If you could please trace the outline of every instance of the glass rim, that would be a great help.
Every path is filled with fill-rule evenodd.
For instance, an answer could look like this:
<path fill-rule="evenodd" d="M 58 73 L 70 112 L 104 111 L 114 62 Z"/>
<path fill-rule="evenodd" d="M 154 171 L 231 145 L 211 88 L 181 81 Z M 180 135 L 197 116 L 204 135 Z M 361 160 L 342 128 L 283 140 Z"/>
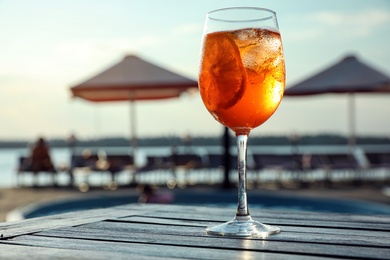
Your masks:
<path fill-rule="evenodd" d="M 228 7 L 224 8 L 221 8 L 217 9 L 207 12 L 207 15 L 208 19 L 217 21 L 232 22 L 247 22 L 262 21 L 271 19 L 276 18 L 276 12 L 272 10 L 267 8 L 257 7 Z M 270 13 L 271 14 L 270 16 L 266 16 L 262 18 L 248 19 L 227 19 L 211 17 L 210 14 L 212 14 L 218 12 L 229 10 L 234 10 L 234 9 L 238 10 L 242 9 L 243 10 L 252 10 L 265 11 Z"/>

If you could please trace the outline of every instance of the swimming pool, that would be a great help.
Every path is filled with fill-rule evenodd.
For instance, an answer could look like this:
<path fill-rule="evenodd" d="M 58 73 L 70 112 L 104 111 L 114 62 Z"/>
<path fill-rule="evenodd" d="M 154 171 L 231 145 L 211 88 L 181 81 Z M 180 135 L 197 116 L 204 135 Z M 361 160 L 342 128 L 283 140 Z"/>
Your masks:
<path fill-rule="evenodd" d="M 390 215 L 390 206 L 383 204 L 363 201 L 359 200 L 343 199 L 318 198 L 306 197 L 299 195 L 292 195 L 278 194 L 277 192 L 257 191 L 248 193 L 248 197 L 249 209 L 256 208 L 283 210 L 326 212 L 353 214 L 376 215 Z M 72 199 L 60 200 L 44 203 L 38 203 L 32 204 L 26 207 L 16 209 L 8 214 L 7 221 L 19 220 L 63 213 L 81 210 L 112 207 L 132 203 L 137 203 L 139 198 L 138 194 L 133 192 L 132 194 L 122 193 L 118 195 L 114 195 L 108 194 L 104 195 L 89 195 Z M 184 190 L 168 190 L 172 197 L 171 204 L 186 205 L 208 206 L 213 207 L 228 207 L 235 208 L 237 205 L 237 195 L 234 191 L 218 190 L 197 191 L 188 189 Z"/>

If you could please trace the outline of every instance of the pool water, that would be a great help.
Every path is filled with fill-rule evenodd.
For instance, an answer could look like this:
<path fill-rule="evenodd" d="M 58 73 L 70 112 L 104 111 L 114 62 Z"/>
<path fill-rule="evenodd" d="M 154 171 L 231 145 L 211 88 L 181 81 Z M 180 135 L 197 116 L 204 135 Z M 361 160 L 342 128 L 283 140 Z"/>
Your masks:
<path fill-rule="evenodd" d="M 352 214 L 377 215 L 390 215 L 390 206 L 383 204 L 376 203 L 357 200 L 318 198 L 312 198 L 301 196 L 282 195 L 275 192 L 257 191 L 252 193 L 248 193 L 248 199 L 249 209 L 254 208 L 259 208 L 281 210 L 306 211 L 317 212 L 328 212 Z M 63 213 L 81 210 L 103 208 L 139 202 L 139 195 L 133 191 L 131 194 L 121 192 L 119 195 L 102 195 L 84 196 L 79 198 L 53 201 L 48 203 L 42 203 L 32 204 L 26 207 L 17 209 L 9 213 L 7 217 L 7 221 L 19 220 Z M 215 207 L 229 207 L 233 208 L 237 207 L 237 196 L 236 192 L 223 190 L 206 191 L 180 190 L 167 190 L 164 196 L 169 193 L 172 199 L 171 204 L 204 206 Z"/>

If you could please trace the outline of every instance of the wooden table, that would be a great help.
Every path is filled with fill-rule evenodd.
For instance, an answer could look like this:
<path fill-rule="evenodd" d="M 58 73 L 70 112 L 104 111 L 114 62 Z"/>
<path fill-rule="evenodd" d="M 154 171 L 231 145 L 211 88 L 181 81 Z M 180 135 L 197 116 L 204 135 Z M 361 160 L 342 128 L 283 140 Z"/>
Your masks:
<path fill-rule="evenodd" d="M 282 233 L 263 240 L 259 239 L 239 239 L 208 236 L 204 227 L 231 219 L 235 210 L 231 208 L 213 208 L 189 206 L 146 204 L 130 204 L 111 208 L 68 213 L 10 223 L 0 223 L 0 259 L 156 259 L 185 258 L 196 259 L 328 259 L 334 258 L 353 259 L 390 259 L 390 216 L 374 216 L 267 210 L 252 209 L 251 213 L 254 218 L 268 224 L 278 225 L 282 229 Z"/>

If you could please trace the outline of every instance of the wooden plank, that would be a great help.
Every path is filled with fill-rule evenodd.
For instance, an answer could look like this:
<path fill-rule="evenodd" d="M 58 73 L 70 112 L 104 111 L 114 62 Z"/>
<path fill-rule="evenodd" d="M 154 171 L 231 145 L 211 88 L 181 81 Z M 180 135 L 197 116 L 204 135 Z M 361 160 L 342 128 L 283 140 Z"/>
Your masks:
<path fill-rule="evenodd" d="M 264 214 L 258 215 L 256 211 L 252 216 L 256 220 L 266 224 L 287 226 L 314 227 L 331 227 L 333 228 L 373 230 L 382 231 L 390 231 L 390 223 L 385 222 L 389 217 L 385 220 L 381 217 L 382 221 L 378 223 L 373 220 L 369 222 L 367 218 L 363 216 L 365 221 L 359 221 L 359 218 L 352 218 L 348 215 L 344 216 L 344 220 L 337 215 L 329 214 L 322 214 L 327 216 L 327 218 L 319 220 L 311 218 L 309 214 L 306 219 L 304 214 L 297 218 L 293 216 L 289 219 L 289 212 L 283 212 L 283 217 L 278 217 L 279 215 Z M 234 217 L 234 212 L 227 213 L 225 209 L 216 213 L 213 211 L 211 215 L 210 210 L 204 212 L 197 210 L 192 210 L 186 207 L 182 211 L 174 212 L 162 210 L 149 211 L 143 215 L 156 218 L 177 219 L 181 219 L 195 222 L 196 220 L 205 222 L 205 221 L 218 223 L 230 220 Z M 126 216 L 120 219 L 126 220 Z"/>
<path fill-rule="evenodd" d="M 368 236 L 381 237 L 385 239 L 390 239 L 390 232 L 382 231 L 377 231 L 353 229 L 328 228 L 316 227 L 301 227 L 282 225 L 284 226 L 279 226 L 282 228 L 282 232 L 285 231 L 291 232 L 306 233 L 336 234 L 349 236 L 350 235 L 355 235 L 359 236 L 361 235 Z M 160 218 L 149 217 L 137 216 L 133 216 L 120 219 L 119 221 L 125 221 L 133 223 L 153 224 L 166 225 L 204 227 L 209 226 L 216 223 L 211 223 L 207 221 L 187 220 L 176 219 Z"/>
<path fill-rule="evenodd" d="M 28 234 L 54 228 L 78 225 L 113 218 L 129 216 L 142 213 L 142 211 L 131 208 L 125 209 L 119 209 L 114 207 L 109 209 L 101 209 L 81 211 L 61 214 L 44 217 L 35 218 L 22 221 L 0 223 L 0 240 L 24 234 Z"/>
<path fill-rule="evenodd" d="M 267 217 L 279 219 L 314 220 L 321 220 L 328 221 L 330 218 L 335 221 L 346 222 L 373 223 L 384 224 L 390 224 L 390 215 L 362 215 L 339 213 L 316 212 L 304 211 L 283 210 L 255 209 L 250 209 L 250 212 L 253 217 Z M 199 206 L 173 205 L 149 204 L 139 204 L 139 207 L 143 209 L 150 209 L 151 215 L 153 211 L 161 213 L 189 213 L 197 215 L 228 216 L 234 216 L 235 212 L 234 208 L 209 207 Z M 129 207 L 134 207 L 134 204 L 128 204 L 117 207 L 125 209 Z"/>
<path fill-rule="evenodd" d="M 188 245 L 182 245 L 178 246 L 174 245 L 152 244 L 141 242 L 132 243 L 117 241 L 110 242 L 97 240 L 75 240 L 53 237 L 44 237 L 27 235 L 15 238 L 10 241 L 2 241 L 3 244 L 0 243 L 0 254 L 1 258 L 10 259 L 27 259 L 34 255 L 41 260 L 41 256 L 47 256 L 47 259 L 58 259 L 62 251 L 57 251 L 58 248 L 70 252 L 64 254 L 64 259 L 101 259 L 99 255 L 105 256 L 108 251 L 115 255 L 104 259 L 173 259 L 203 259 L 207 260 L 246 259 L 301 260 L 319 259 L 317 260 L 330 259 L 323 256 L 292 254 L 279 253 L 263 251 L 259 250 L 255 251 L 242 248 L 240 251 L 233 248 L 222 249 L 206 247 L 201 248 Z M 30 257 L 13 258 L 11 250 Z M 73 252 L 80 253 L 73 258 Z M 244 240 L 237 240 L 242 244 Z"/>
<path fill-rule="evenodd" d="M 65 228 L 38 233 L 41 235 L 47 235 L 52 236 L 57 232 L 65 232 L 69 237 L 72 232 L 77 232 L 99 234 L 105 235 L 109 232 L 113 232 L 116 234 L 123 234 L 124 237 L 128 232 L 137 233 L 144 233 L 149 234 L 153 233 L 174 235 L 183 236 L 181 235 L 198 236 L 206 236 L 205 227 L 196 227 L 167 225 L 159 225 L 134 223 L 97 222 L 77 227 L 77 229 L 69 228 Z M 267 240 L 272 241 L 286 241 L 308 243 L 322 243 L 340 245 L 368 246 L 385 247 L 390 248 L 390 241 L 385 237 L 378 235 L 376 236 L 372 233 L 368 236 L 362 234 L 358 235 L 351 234 L 329 233 L 309 232 L 304 229 L 297 232 L 287 231 L 281 233 L 275 236 L 268 237 Z M 58 237 L 63 235 L 54 235 Z"/>
<path fill-rule="evenodd" d="M 329 215 L 328 219 L 324 220 L 318 220 L 309 218 L 298 219 L 293 217 L 289 218 L 288 215 L 283 215 L 286 217 L 280 218 L 276 216 L 260 216 L 252 213 L 252 217 L 256 220 L 261 221 L 267 223 L 277 223 L 283 225 L 316 225 L 314 226 L 323 225 L 328 227 L 332 227 L 334 226 L 342 228 L 353 227 L 355 226 L 361 228 L 368 229 L 372 228 L 377 229 L 389 230 L 390 224 L 372 222 L 348 221 L 339 220 L 332 218 L 332 215 Z M 205 212 L 205 213 L 183 211 L 183 212 L 150 211 L 144 214 L 143 217 L 157 218 L 162 219 L 180 219 L 195 223 L 198 221 L 223 222 L 230 220 L 234 217 L 234 213 L 227 213 L 225 212 L 218 215 Z M 128 218 L 126 217 L 121 218 L 121 220 L 125 220 Z"/>
<path fill-rule="evenodd" d="M 0 244 L 0 259 L 18 259 L 22 260 L 29 259 L 50 260 L 55 259 L 69 259 L 88 260 L 92 259 L 97 260 L 105 260 L 109 259 L 122 260 L 134 259 L 145 260 L 147 259 L 154 260 L 154 259 L 159 260 L 169 259 L 169 258 L 154 256 L 144 256 L 130 252 L 123 253 L 123 252 L 104 251 L 92 250 L 87 250 L 79 248 L 78 249 L 68 248 L 65 249 L 61 248 L 53 248 L 47 247 L 43 248 L 35 245 L 33 246 L 5 244 Z"/>
<path fill-rule="evenodd" d="M 209 236 L 205 234 L 204 228 L 197 227 L 161 225 L 136 224 L 109 222 L 99 222 L 71 228 L 66 228 L 41 232 L 37 236 L 69 238 L 76 239 L 86 239 L 91 240 L 98 239 L 104 241 L 114 241 L 149 244 L 172 245 L 184 247 L 189 246 L 203 248 L 218 248 L 223 250 L 232 249 L 238 250 L 243 249 L 257 251 L 264 251 L 278 253 L 312 255 L 334 257 L 363 257 L 366 259 L 373 259 L 390 257 L 390 242 L 381 238 L 358 236 L 341 236 L 336 234 L 304 233 L 286 232 L 267 238 L 267 240 L 255 239 L 247 239 L 247 240 Z"/>

